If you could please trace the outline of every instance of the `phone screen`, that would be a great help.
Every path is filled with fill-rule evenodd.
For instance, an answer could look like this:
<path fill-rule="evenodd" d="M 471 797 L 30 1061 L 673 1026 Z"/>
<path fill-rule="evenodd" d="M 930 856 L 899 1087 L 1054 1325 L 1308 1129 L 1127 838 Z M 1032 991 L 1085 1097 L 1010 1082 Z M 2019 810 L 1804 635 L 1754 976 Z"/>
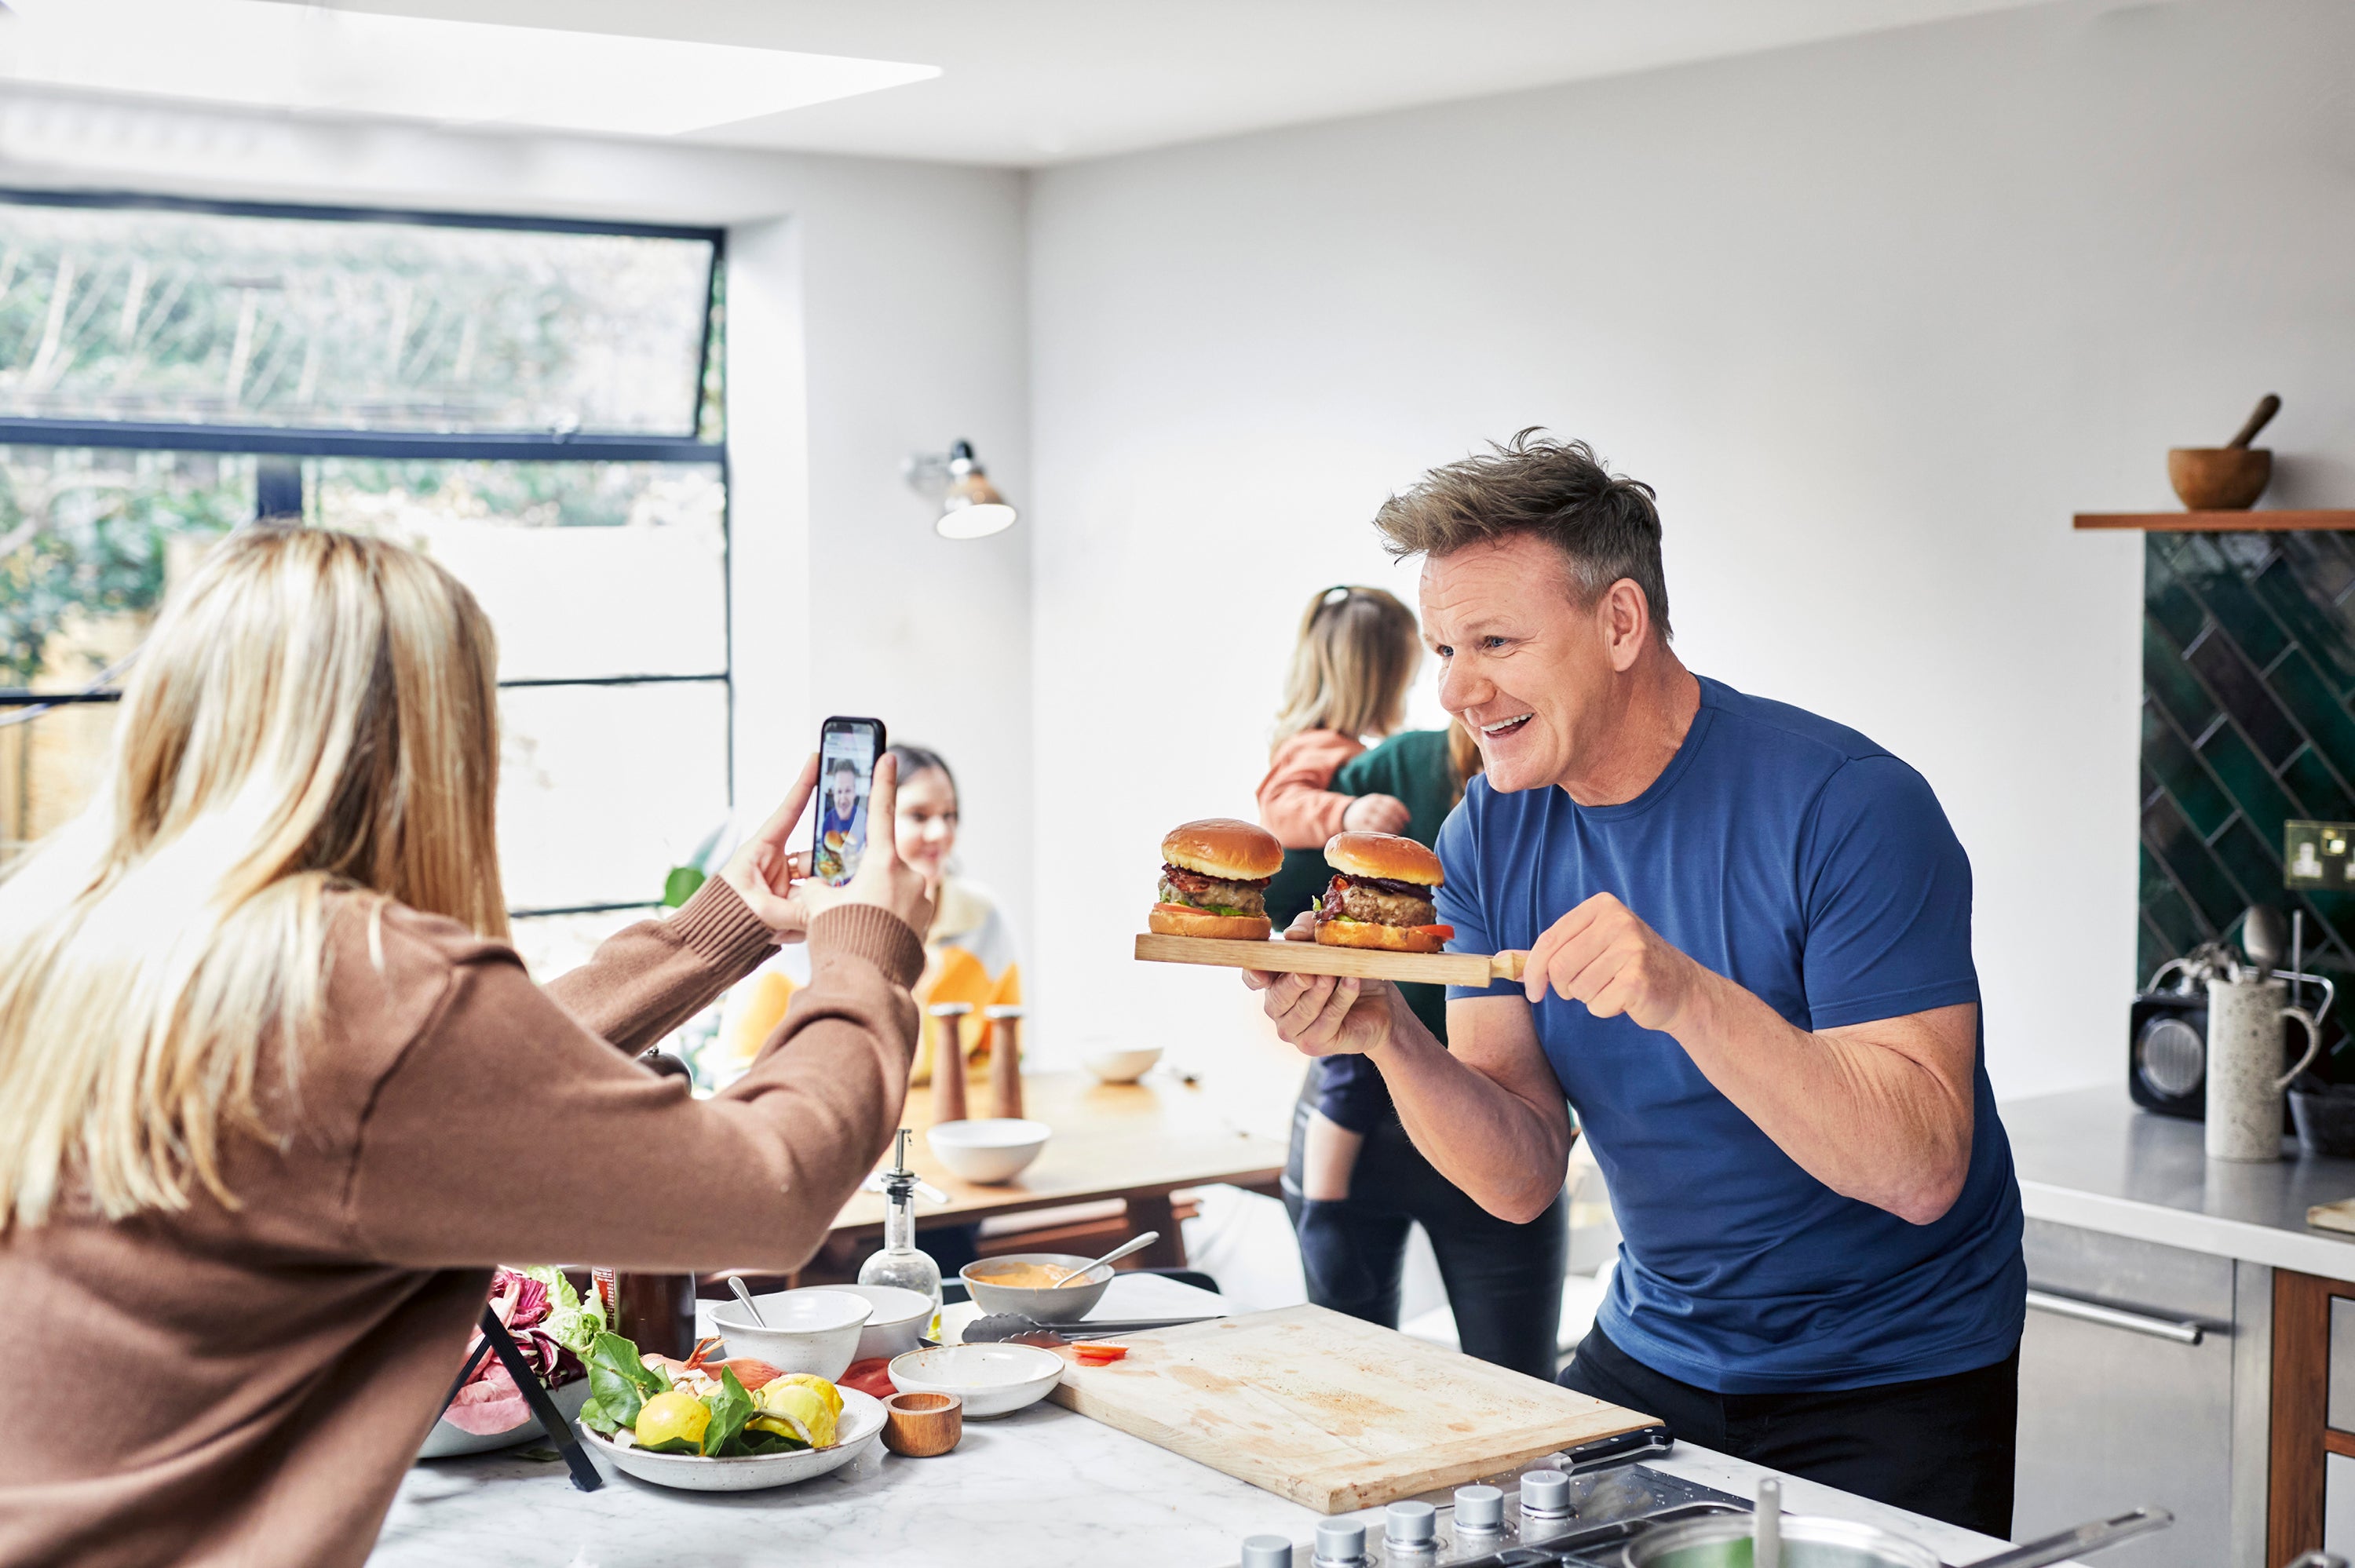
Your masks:
<path fill-rule="evenodd" d="M 831 885 L 842 885 L 856 874 L 869 832 L 868 804 L 875 767 L 885 747 L 885 727 L 879 719 L 829 717 L 822 727 L 819 753 L 818 805 L 812 853 L 813 876 Z"/>

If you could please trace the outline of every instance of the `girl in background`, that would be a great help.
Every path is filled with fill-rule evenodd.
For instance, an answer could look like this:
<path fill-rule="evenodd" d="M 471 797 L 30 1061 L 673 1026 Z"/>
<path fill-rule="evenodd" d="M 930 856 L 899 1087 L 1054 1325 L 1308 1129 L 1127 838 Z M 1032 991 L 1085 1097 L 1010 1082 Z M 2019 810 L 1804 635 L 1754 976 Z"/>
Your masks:
<path fill-rule="evenodd" d="M 1359 1055 L 1333 1055 L 1314 1061 L 1296 1109 L 1284 1195 L 1296 1229 L 1311 1301 L 1388 1327 L 1397 1327 L 1406 1240 L 1412 1223 L 1422 1223 L 1433 1246 L 1465 1352 L 1540 1377 L 1553 1376 L 1568 1245 L 1567 1205 L 1561 1198 L 1529 1224 L 1513 1224 L 1488 1214 L 1429 1165 L 1404 1131 L 1378 1068 Z M 1275 756 L 1260 792 L 1262 820 L 1286 847 L 1286 866 L 1268 893 L 1269 913 L 1280 927 L 1314 904 L 1331 874 L 1321 851 L 1331 833 L 1344 829 L 1399 832 L 1430 846 L 1479 764 L 1476 747 L 1461 727 L 1396 733 L 1421 653 L 1414 619 L 1396 599 L 1375 588 L 1332 588 L 1310 603 L 1295 656 Z M 1402 997 L 1438 1039 L 1446 1041 L 1444 987 L 1405 983 Z M 1358 735 L 1389 736 L 1369 750 Z"/>

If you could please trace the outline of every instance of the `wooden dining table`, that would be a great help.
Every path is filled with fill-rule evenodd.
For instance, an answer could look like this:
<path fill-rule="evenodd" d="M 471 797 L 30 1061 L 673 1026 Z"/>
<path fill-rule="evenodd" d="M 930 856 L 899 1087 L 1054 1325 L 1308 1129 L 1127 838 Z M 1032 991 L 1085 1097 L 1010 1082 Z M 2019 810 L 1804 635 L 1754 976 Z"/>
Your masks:
<path fill-rule="evenodd" d="M 1158 1069 L 1134 1085 L 1103 1085 L 1081 1071 L 1024 1074 L 1023 1113 L 1054 1129 L 1035 1162 L 1008 1182 L 986 1185 L 964 1181 L 945 1170 L 922 1134 L 931 1126 L 931 1092 L 922 1087 L 911 1094 L 904 1124 L 918 1132 L 910 1141 L 910 1168 L 949 1200 L 943 1204 L 917 1200 L 918 1226 L 949 1221 L 970 1224 L 997 1216 L 1118 1199 L 1124 1203 L 1131 1231 L 1157 1230 L 1161 1241 L 1135 1255 L 1141 1266 L 1182 1266 L 1187 1259 L 1170 1194 L 1219 1182 L 1273 1193 L 1283 1172 L 1287 1150 L 1284 1143 L 1234 1126 L 1199 1087 Z M 830 1237 L 867 1242 L 881 1236 L 886 1202 L 879 1192 L 861 1191 L 846 1204 L 830 1230 Z M 975 1083 L 971 1102 L 977 1113 L 988 1107 L 988 1090 Z"/>

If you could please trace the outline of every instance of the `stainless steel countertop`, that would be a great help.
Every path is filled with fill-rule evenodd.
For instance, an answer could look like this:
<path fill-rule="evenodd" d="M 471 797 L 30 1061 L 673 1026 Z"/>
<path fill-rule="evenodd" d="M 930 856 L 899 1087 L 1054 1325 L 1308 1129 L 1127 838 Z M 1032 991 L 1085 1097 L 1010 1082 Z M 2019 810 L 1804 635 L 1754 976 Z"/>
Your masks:
<path fill-rule="evenodd" d="M 2204 1155 L 2202 1123 L 2148 1113 L 2133 1105 L 2123 1085 L 2003 1102 L 1998 1108 L 2010 1139 L 2026 1213 L 2031 1217 L 2345 1280 L 2355 1280 L 2355 1237 L 2309 1227 L 2305 1217 L 2308 1206 L 2355 1197 L 2355 1160 L 2299 1158 L 2295 1139 L 2284 1139 L 2285 1160 L 2270 1163 L 2211 1162 Z"/>

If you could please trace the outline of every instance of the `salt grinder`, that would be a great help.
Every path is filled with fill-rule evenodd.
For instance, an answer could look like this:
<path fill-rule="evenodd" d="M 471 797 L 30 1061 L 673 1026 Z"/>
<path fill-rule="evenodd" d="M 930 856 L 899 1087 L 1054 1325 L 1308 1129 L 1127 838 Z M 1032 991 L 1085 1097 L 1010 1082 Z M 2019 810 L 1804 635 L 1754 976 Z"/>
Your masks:
<path fill-rule="evenodd" d="M 1025 1014 L 1022 1008 L 1011 1005 L 991 1005 L 983 1013 L 991 1025 L 990 1078 L 996 1118 L 1018 1119 L 1023 1118 L 1023 1096 L 1020 1071 L 1019 1025 Z"/>
<path fill-rule="evenodd" d="M 934 1044 L 932 1080 L 933 1125 L 968 1119 L 967 1093 L 962 1022 L 974 1010 L 969 1002 L 943 1002 L 931 1005 L 926 1011 L 934 1021 Z"/>

